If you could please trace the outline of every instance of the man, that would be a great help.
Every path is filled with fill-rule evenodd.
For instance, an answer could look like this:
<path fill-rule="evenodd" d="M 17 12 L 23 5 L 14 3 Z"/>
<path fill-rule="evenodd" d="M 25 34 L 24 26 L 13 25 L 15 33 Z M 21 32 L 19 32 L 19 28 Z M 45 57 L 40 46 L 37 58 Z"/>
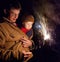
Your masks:
<path fill-rule="evenodd" d="M 15 1 L 11 2 L 6 6 L 8 7 L 4 9 L 5 17 L 4 16 L 2 21 L 4 22 L 0 23 L 0 59 L 5 62 L 5 61 L 9 61 L 7 62 L 11 61 L 10 62 L 14 60 L 12 59 L 17 59 L 21 60 L 23 58 L 23 54 L 24 56 L 24 61 L 27 61 L 32 57 L 32 52 L 29 51 L 29 47 L 33 46 L 32 45 L 31 39 L 30 41 L 29 39 L 16 25 L 16 19 L 17 21 L 21 8 L 21 4 L 20 6 L 19 2 Z M 28 58 L 27 60 L 25 58 Z M 26 48 L 27 48 L 27 49 L 26 50 Z M 30 58 L 29 58 L 29 57 L 30 57 Z"/>

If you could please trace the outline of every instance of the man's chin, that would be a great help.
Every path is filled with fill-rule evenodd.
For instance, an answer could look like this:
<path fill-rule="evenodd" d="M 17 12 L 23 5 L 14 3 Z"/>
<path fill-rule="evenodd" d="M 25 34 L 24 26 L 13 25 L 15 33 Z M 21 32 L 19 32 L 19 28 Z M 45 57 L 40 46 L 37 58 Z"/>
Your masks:
<path fill-rule="evenodd" d="M 11 21 L 14 23 L 17 21 L 15 20 Z"/>

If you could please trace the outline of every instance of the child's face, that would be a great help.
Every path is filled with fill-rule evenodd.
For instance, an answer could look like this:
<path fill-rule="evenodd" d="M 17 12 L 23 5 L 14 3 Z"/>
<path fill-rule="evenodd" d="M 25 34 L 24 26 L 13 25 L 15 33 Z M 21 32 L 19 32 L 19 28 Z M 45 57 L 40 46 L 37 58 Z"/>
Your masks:
<path fill-rule="evenodd" d="M 32 28 L 33 22 L 25 22 L 24 25 L 25 28 L 29 30 Z"/>

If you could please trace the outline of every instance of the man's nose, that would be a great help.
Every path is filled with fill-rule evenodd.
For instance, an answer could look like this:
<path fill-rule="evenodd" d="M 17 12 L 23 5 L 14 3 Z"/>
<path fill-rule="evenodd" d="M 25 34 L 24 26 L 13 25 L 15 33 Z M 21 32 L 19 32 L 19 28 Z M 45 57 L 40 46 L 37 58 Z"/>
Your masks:
<path fill-rule="evenodd" d="M 18 15 L 16 13 L 15 16 L 16 20 L 18 17 Z"/>

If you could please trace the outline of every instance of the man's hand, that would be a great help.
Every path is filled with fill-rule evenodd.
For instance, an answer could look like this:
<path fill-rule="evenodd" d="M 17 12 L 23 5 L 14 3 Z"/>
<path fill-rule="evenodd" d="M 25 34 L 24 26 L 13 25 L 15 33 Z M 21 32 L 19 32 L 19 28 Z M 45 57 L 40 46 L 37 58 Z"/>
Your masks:
<path fill-rule="evenodd" d="M 29 57 L 32 53 L 33 52 L 29 52 L 23 51 L 22 52 L 24 55 L 24 57 Z"/>
<path fill-rule="evenodd" d="M 32 46 L 32 42 L 29 40 L 25 38 L 22 38 L 21 40 L 23 43 L 23 47 L 28 47 Z"/>

